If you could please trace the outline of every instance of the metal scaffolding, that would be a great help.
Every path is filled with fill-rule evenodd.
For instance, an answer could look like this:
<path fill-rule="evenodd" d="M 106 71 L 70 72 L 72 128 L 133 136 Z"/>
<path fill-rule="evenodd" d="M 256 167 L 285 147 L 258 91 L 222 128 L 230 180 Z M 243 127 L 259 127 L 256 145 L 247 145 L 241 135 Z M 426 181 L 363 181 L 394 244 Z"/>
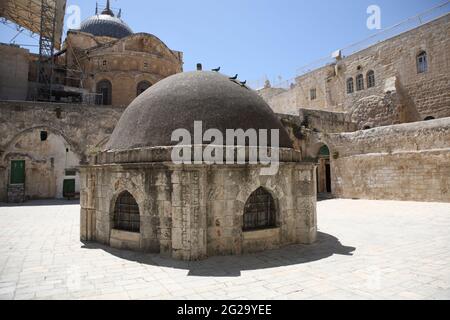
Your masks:
<path fill-rule="evenodd" d="M 0 0 L 0 17 L 4 18 L 4 23 L 11 21 L 19 26 L 27 29 L 33 33 L 39 35 L 39 56 L 37 68 L 38 72 L 37 77 L 38 83 L 35 95 L 35 99 L 47 101 L 51 99 L 52 95 L 52 84 L 54 65 L 54 54 L 55 48 L 59 49 L 61 45 L 65 10 L 66 0 Z"/>
<path fill-rule="evenodd" d="M 53 57 L 54 53 L 55 43 L 56 11 L 56 8 L 52 5 L 50 0 L 42 0 L 41 5 L 41 18 L 40 29 L 39 50 L 38 73 L 38 80 L 39 84 L 37 96 L 38 100 L 50 101 L 52 94 L 52 89 L 54 61 Z"/>

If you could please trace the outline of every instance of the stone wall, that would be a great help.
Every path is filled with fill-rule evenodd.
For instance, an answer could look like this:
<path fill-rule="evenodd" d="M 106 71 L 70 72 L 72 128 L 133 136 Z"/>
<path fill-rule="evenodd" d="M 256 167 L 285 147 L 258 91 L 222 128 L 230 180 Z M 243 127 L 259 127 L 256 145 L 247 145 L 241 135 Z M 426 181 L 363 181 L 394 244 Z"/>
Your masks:
<path fill-rule="evenodd" d="M 68 48 L 66 53 L 59 62 L 65 64 L 69 70 L 82 70 L 84 74 L 90 74 L 83 82 L 82 87 L 93 93 L 97 93 L 97 84 L 101 81 L 106 80 L 111 82 L 112 88 L 111 104 L 115 106 L 128 106 L 138 95 L 137 88 L 139 83 L 145 81 L 152 85 L 169 76 L 183 71 L 183 56 L 181 52 L 171 50 L 159 39 L 151 34 L 139 33 L 118 40 L 110 38 L 106 39 L 95 37 L 89 34 L 77 31 L 69 31 L 63 47 Z M 79 71 L 75 72 L 68 72 L 66 85 L 77 87 L 82 84 L 72 79 L 81 77 Z"/>
<path fill-rule="evenodd" d="M 150 148 L 118 152 L 104 152 L 97 157 L 94 165 L 81 167 L 81 240 L 86 241 L 96 241 L 119 248 L 125 248 L 163 254 L 177 259 L 192 260 L 202 259 L 209 256 L 238 254 L 276 248 L 282 245 L 300 243 L 309 244 L 315 241 L 317 229 L 315 181 L 312 164 L 298 162 L 300 158 L 299 154 L 287 149 L 282 151 L 280 169 L 274 176 L 260 176 L 261 165 L 175 165 L 170 160 L 171 148 Z M 277 220 L 276 228 L 264 231 L 243 231 L 243 221 L 244 207 L 251 194 L 260 187 L 266 188 L 276 202 Z M 140 232 L 133 235 L 113 229 L 113 215 L 116 199 L 123 191 L 128 191 L 135 199 L 139 207 L 141 224 Z"/>
<path fill-rule="evenodd" d="M 352 133 L 324 135 L 323 139 L 329 147 L 333 156 L 331 160 L 332 169 L 333 193 L 336 197 L 394 200 L 431 201 L 450 202 L 450 117 L 437 120 L 390 126 Z"/>
<path fill-rule="evenodd" d="M 79 164 L 88 162 L 90 155 L 100 150 L 111 134 L 124 109 L 115 107 L 74 105 L 26 102 L 0 102 L 0 201 L 6 201 L 7 197 L 6 191 L 9 178 L 10 160 L 26 160 L 26 198 L 53 198 L 62 196 L 62 184 L 65 177 L 65 169 L 75 169 Z M 47 140 L 41 141 L 40 135 L 43 130 L 47 133 Z M 77 181 L 77 190 L 79 189 Z"/>
<path fill-rule="evenodd" d="M 440 118 L 450 116 L 450 57 L 448 53 L 450 49 L 450 13 L 440 18 L 339 60 L 332 64 L 318 69 L 297 78 L 294 85 L 288 90 L 283 90 L 279 93 L 273 88 L 261 90 L 261 94 L 276 112 L 292 114 L 298 114 L 299 108 L 348 113 L 360 129 L 366 126 L 373 127 L 418 121 L 429 117 Z M 416 58 L 418 54 L 426 50 L 428 61 L 428 72 L 418 74 Z M 375 87 L 367 88 L 367 73 L 372 70 L 375 74 Z M 364 90 L 356 91 L 356 77 L 361 73 L 364 78 Z M 346 89 L 346 80 L 353 77 L 355 91 L 349 94 Z M 316 89 L 316 99 L 310 99 L 310 89 Z M 271 90 L 271 95 L 263 91 Z"/>
<path fill-rule="evenodd" d="M 26 100 L 28 92 L 28 79 L 29 63 L 28 59 L 29 51 L 12 45 L 0 44 L 0 100 Z"/>

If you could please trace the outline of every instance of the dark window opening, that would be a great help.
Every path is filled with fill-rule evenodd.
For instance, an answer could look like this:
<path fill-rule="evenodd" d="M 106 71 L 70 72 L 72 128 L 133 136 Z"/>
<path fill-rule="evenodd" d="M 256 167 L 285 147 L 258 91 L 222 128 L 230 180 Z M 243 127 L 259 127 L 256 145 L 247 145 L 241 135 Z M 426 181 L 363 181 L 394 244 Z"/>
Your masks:
<path fill-rule="evenodd" d="M 266 229 L 276 227 L 276 209 L 275 202 L 271 194 L 261 187 L 254 192 L 248 199 L 244 209 L 244 216 L 243 231 L 248 231 Z"/>
<path fill-rule="evenodd" d="M 372 70 L 367 73 L 367 88 L 370 88 L 375 87 L 375 75 L 374 70 L 373 72 Z"/>
<path fill-rule="evenodd" d="M 151 84 L 147 81 L 142 81 L 138 83 L 137 88 L 137 96 L 138 96 L 144 92 L 149 88 L 150 88 Z"/>
<path fill-rule="evenodd" d="M 428 71 L 428 60 L 427 53 L 424 51 L 417 56 L 417 67 L 418 73 L 424 73 Z"/>
<path fill-rule="evenodd" d="M 426 117 L 424 120 L 427 121 L 435 120 L 435 118 L 431 116 Z"/>
<path fill-rule="evenodd" d="M 111 105 L 112 99 L 112 85 L 110 81 L 106 80 L 101 80 L 97 85 L 97 95 L 98 93 L 96 104 L 101 105 Z"/>
<path fill-rule="evenodd" d="M 356 90 L 359 91 L 364 90 L 364 78 L 362 74 L 359 74 L 356 78 Z"/>
<path fill-rule="evenodd" d="M 316 100 L 317 96 L 317 93 L 316 88 L 314 88 L 310 90 L 310 99 L 312 100 Z"/>
<path fill-rule="evenodd" d="M 125 191 L 126 192 L 121 193 L 116 201 L 115 205 L 114 216 L 114 229 L 121 230 L 131 232 L 140 233 L 140 217 L 139 208 L 133 196 L 129 192 Z"/>
<path fill-rule="evenodd" d="M 354 92 L 354 83 L 353 78 L 349 78 L 347 81 L 347 93 L 350 94 Z"/>
<path fill-rule="evenodd" d="M 42 142 L 47 141 L 48 137 L 48 132 L 46 131 L 41 131 L 40 134 L 40 139 Z"/>

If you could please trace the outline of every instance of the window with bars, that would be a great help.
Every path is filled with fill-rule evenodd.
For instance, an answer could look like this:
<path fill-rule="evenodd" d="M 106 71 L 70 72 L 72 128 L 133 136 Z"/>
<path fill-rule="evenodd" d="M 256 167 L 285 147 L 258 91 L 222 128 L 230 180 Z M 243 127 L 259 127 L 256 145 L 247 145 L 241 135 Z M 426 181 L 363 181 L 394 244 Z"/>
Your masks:
<path fill-rule="evenodd" d="M 276 209 L 275 202 L 273 198 L 270 193 L 263 188 L 259 188 L 250 196 L 245 205 L 244 212 L 244 216 L 243 231 L 249 231 L 265 229 L 276 227 Z"/>
<path fill-rule="evenodd" d="M 314 89 L 310 89 L 310 100 L 312 101 L 317 99 L 317 92 L 316 88 L 312 88 Z"/>
<path fill-rule="evenodd" d="M 354 83 L 353 78 L 349 78 L 348 80 L 347 78 L 347 93 L 350 94 L 354 92 Z"/>
<path fill-rule="evenodd" d="M 424 51 L 422 51 L 417 57 L 417 65 L 418 73 L 424 73 L 428 71 L 428 64 L 427 53 Z"/>
<path fill-rule="evenodd" d="M 367 74 L 367 87 L 370 88 L 375 87 L 375 74 L 373 70 L 370 70 Z"/>
<path fill-rule="evenodd" d="M 364 78 L 362 74 L 358 74 L 360 75 L 357 75 L 356 80 L 356 90 L 359 91 L 364 90 Z"/>
<path fill-rule="evenodd" d="M 131 232 L 140 233 L 140 219 L 139 208 L 133 196 L 129 192 L 125 191 L 126 192 L 121 193 L 116 201 L 114 213 L 114 229 Z"/>

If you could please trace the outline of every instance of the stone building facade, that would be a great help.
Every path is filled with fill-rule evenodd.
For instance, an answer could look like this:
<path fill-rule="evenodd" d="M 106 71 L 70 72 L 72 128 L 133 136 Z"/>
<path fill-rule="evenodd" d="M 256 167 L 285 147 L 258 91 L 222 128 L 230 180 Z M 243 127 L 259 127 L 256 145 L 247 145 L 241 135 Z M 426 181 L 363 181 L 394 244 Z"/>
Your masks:
<path fill-rule="evenodd" d="M 334 63 L 310 72 L 297 78 L 289 90 L 270 88 L 260 90 L 261 95 L 277 113 L 298 115 L 299 109 L 309 109 L 347 113 L 350 120 L 360 129 L 418 121 L 426 119 L 446 117 L 450 116 L 450 56 L 450 43 L 448 35 L 450 31 L 450 13 L 442 17 L 346 57 L 338 58 Z"/>
<path fill-rule="evenodd" d="M 134 33 L 121 17 L 121 12 L 115 14 L 110 8 L 108 0 L 106 8 L 102 12 L 96 11 L 95 15 L 82 22 L 79 30 L 69 30 L 60 51 L 53 58 L 55 67 L 51 76 L 52 80 L 52 102 L 76 103 L 121 106 L 125 107 L 140 94 L 155 83 L 166 77 L 183 71 L 183 53 L 168 48 L 166 44 L 152 34 L 144 33 Z M 34 101 L 39 99 L 37 66 L 38 56 L 26 50 L 9 45 L 0 44 L 0 81 L 1 85 L 0 100 L 29 100 Z"/>
<path fill-rule="evenodd" d="M 118 248 L 160 253 L 177 259 L 196 260 L 216 255 L 240 254 L 275 248 L 283 245 L 299 243 L 309 244 L 315 241 L 317 229 L 314 164 L 302 161 L 301 154 L 293 149 L 292 144 L 281 123 L 261 98 L 242 84 L 218 73 L 197 71 L 170 77 L 160 82 L 134 101 L 123 114 L 103 152 L 97 154 L 93 163 L 81 168 L 81 239 L 100 242 Z M 183 154 L 187 147 L 193 156 L 201 148 L 201 159 L 189 157 L 188 162 L 174 163 L 173 152 L 179 152 L 171 134 L 182 127 L 195 138 L 194 121 L 202 121 L 205 132 L 213 130 L 225 136 L 227 130 L 280 130 L 280 145 L 268 145 L 270 154 L 279 153 L 278 170 L 270 175 L 261 174 L 265 164 L 250 162 L 249 154 L 264 147 L 259 140 L 258 145 L 250 145 L 245 139 L 234 146 L 227 145 L 225 149 L 233 151 L 232 162 L 224 154 L 220 157 L 223 163 L 208 163 L 204 152 L 212 146 L 196 142 L 183 145 Z M 243 162 L 236 163 L 238 149 L 245 151 L 246 156 Z M 215 146 L 223 149 L 225 141 L 218 142 L 216 135 Z"/>
<path fill-rule="evenodd" d="M 75 193 L 80 192 L 78 166 L 89 161 L 90 155 L 101 149 L 107 141 L 122 113 L 125 108 L 102 106 L 88 106 L 68 104 L 2 101 L 0 107 L 0 202 L 8 202 L 8 189 L 15 194 L 10 194 L 9 201 L 14 202 L 21 202 L 27 199 L 63 198 L 64 181 L 69 180 L 75 184 Z M 11 171 L 14 163 L 19 163 L 24 162 L 23 172 L 25 180 L 21 183 L 11 183 Z"/>
<path fill-rule="evenodd" d="M 320 138 L 330 149 L 332 153 L 331 165 L 333 194 L 337 197 L 344 198 L 362 198 L 360 199 L 450 202 L 450 117 L 436 120 L 389 126 L 351 133 L 325 134 Z"/>
<path fill-rule="evenodd" d="M 125 107 L 145 90 L 166 77 L 183 71 L 183 53 L 169 49 L 157 36 L 145 33 L 134 33 L 121 17 L 121 13 L 115 14 L 111 9 L 108 1 L 105 9 L 82 22 L 79 30 L 69 30 L 61 51 L 54 55 L 53 81 L 51 102 L 24 102 L 38 99 L 37 55 L 16 46 L 1 44 L 0 49 L 0 145 L 0 201 L 21 202 L 28 199 L 64 198 L 66 194 L 77 197 L 80 191 L 78 166 L 87 162 L 90 153 L 102 146 L 109 136 Z"/>

